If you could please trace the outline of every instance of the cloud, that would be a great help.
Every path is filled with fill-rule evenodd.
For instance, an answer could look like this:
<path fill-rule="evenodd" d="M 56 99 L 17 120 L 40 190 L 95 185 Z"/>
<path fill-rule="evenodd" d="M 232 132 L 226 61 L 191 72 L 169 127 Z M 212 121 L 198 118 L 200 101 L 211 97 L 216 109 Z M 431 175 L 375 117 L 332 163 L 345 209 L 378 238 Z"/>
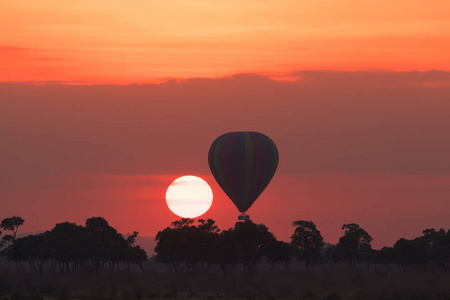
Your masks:
<path fill-rule="evenodd" d="M 104 85 L 84 86 L 58 85 L 0 84 L 3 99 L 0 104 L 1 125 L 0 134 L 3 144 L 2 164 L 6 178 L 25 177 L 51 172 L 87 172 L 131 174 L 201 172 L 207 171 L 206 154 L 212 141 L 223 132 L 238 130 L 252 130 L 266 132 L 277 144 L 280 151 L 280 169 L 291 172 L 433 173 L 450 173 L 450 166 L 446 159 L 449 147 L 444 128 L 449 128 L 450 119 L 447 113 L 450 109 L 448 98 L 450 87 L 445 85 L 431 86 L 431 83 L 448 81 L 450 72 L 438 71 L 422 72 L 344 72 L 302 71 L 300 80 L 295 82 L 274 81 L 261 75 L 246 74 L 216 79 L 193 79 L 155 84 L 123 86 Z"/>
<path fill-rule="evenodd" d="M 7 46 L 0 46 L 0 53 L 18 52 L 21 51 L 36 51 L 36 49 L 30 48 L 21 47 Z"/>
<path fill-rule="evenodd" d="M 397 72 L 386 70 L 358 71 L 352 71 L 344 72 L 340 71 L 306 70 L 307 71 L 292 72 L 291 76 L 299 76 L 302 78 L 302 82 L 309 84 L 316 84 L 326 82 L 331 85 L 336 85 L 340 86 L 345 85 L 359 86 L 363 87 L 372 86 L 395 86 L 426 85 L 450 85 L 450 72 L 442 70 L 432 70 L 424 72 L 419 71 Z"/>

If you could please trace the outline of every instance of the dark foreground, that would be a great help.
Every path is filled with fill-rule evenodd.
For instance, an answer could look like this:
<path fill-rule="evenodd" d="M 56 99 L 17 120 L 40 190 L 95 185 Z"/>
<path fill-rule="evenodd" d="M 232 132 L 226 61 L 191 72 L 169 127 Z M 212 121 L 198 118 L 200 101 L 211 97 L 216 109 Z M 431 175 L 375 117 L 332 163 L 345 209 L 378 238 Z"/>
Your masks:
<path fill-rule="evenodd" d="M 327 299 L 331 300 L 344 299 L 450 299 L 450 271 L 431 267 L 422 267 L 405 271 L 391 270 L 384 268 L 369 271 L 363 268 L 353 268 L 333 265 L 310 271 L 263 270 L 254 272 L 239 271 L 226 273 L 218 272 L 189 272 L 175 273 L 160 271 L 126 271 L 78 272 L 74 274 L 48 273 L 41 275 L 31 272 L 22 272 L 0 270 L 0 299 L 126 299 Z"/>

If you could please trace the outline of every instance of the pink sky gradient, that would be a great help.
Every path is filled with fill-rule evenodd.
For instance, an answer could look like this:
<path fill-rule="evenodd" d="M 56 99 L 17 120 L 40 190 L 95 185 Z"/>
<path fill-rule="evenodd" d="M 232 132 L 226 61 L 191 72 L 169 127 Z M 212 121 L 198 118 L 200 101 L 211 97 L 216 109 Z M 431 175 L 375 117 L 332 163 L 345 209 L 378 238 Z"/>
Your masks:
<path fill-rule="evenodd" d="M 399 237 L 414 238 L 425 228 L 448 228 L 450 212 L 450 170 L 448 129 L 450 125 L 450 73 L 443 71 L 416 72 L 364 71 L 353 72 L 335 71 L 300 71 L 288 75 L 299 79 L 291 82 L 276 81 L 262 75 L 246 74 L 214 79 L 209 78 L 172 81 L 166 83 L 122 86 L 112 85 L 68 85 L 54 84 L 0 83 L 0 136 L 2 143 L 0 183 L 0 200 L 3 218 L 17 214 L 26 220 L 23 231 L 46 230 L 63 221 L 82 223 L 91 216 L 103 216 L 122 233 L 138 231 L 143 235 L 152 236 L 178 218 L 166 208 L 164 194 L 169 184 L 180 175 L 195 175 L 203 177 L 212 187 L 215 198 L 211 210 L 202 217 L 216 219 L 220 228 L 227 229 L 236 221 L 238 211 L 213 180 L 207 162 L 207 154 L 212 141 L 222 133 L 239 130 L 259 131 L 271 137 L 278 146 L 280 159 L 278 171 L 266 190 L 248 212 L 254 222 L 266 224 L 279 239 L 288 240 L 293 231 L 290 224 L 293 220 L 313 220 L 328 242 L 335 243 L 342 234 L 341 224 L 353 222 L 358 223 L 374 237 L 373 246 L 392 245 Z"/>

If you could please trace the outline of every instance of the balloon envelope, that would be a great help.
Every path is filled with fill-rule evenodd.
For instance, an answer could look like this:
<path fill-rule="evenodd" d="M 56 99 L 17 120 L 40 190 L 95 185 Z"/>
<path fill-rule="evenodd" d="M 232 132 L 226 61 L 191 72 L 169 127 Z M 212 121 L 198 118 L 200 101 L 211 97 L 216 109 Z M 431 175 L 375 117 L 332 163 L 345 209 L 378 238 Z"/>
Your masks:
<path fill-rule="evenodd" d="M 275 144 L 270 138 L 263 134 L 255 132 L 231 132 L 222 135 L 215 140 L 211 146 L 209 151 L 208 160 L 211 171 L 217 182 L 227 195 L 233 202 L 240 212 L 245 213 L 265 189 L 274 175 L 277 167 L 279 158 L 277 149 Z"/>

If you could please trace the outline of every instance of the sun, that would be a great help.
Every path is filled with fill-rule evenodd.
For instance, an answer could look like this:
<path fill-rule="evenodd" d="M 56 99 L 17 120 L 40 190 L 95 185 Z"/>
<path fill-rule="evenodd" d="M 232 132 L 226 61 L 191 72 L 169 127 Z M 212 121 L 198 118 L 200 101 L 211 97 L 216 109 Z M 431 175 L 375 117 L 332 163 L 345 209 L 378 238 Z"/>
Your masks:
<path fill-rule="evenodd" d="M 187 175 L 178 178 L 171 183 L 166 192 L 166 202 L 170 210 L 177 215 L 184 218 L 195 218 L 202 215 L 210 209 L 213 199 L 213 194 L 211 189 L 207 182 L 198 176 Z"/>

